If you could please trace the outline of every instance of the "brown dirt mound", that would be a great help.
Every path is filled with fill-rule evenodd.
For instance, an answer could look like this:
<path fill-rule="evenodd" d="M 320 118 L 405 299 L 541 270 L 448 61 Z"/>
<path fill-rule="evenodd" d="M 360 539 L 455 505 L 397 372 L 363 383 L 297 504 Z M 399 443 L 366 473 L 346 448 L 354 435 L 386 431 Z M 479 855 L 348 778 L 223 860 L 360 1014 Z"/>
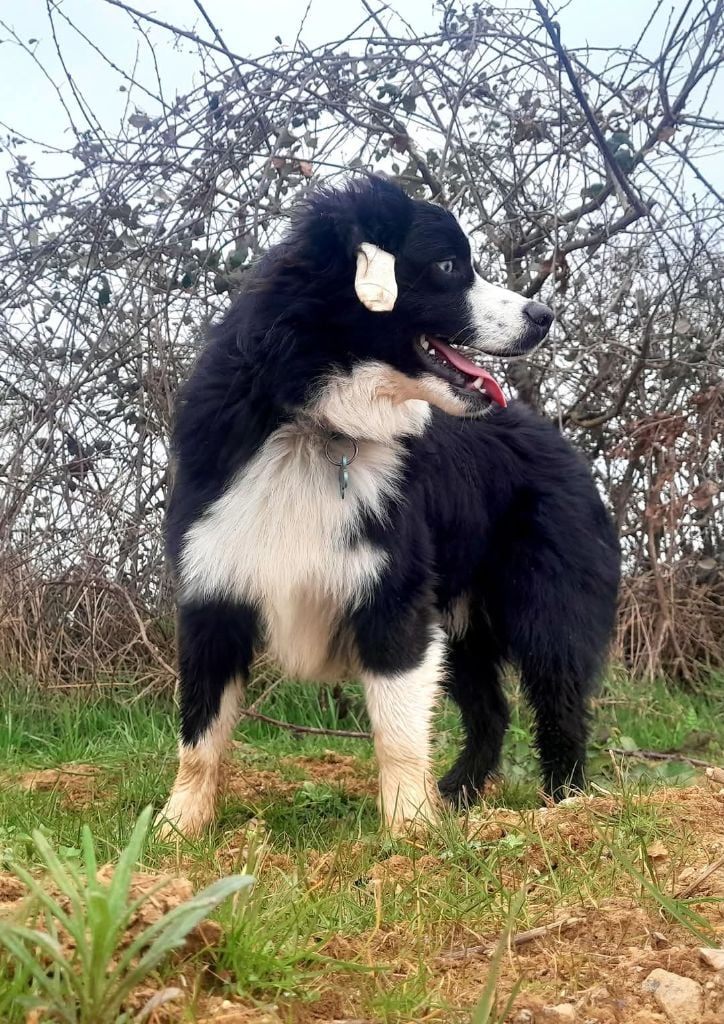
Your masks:
<path fill-rule="evenodd" d="M 188 900 L 194 895 L 195 888 L 188 878 L 170 875 L 138 872 L 132 876 L 129 894 L 129 903 L 146 897 L 133 916 L 123 938 L 121 946 L 125 948 L 143 931 L 167 913 Z M 0 917 L 22 913 L 27 893 L 24 885 L 12 875 L 0 873 Z M 222 936 L 222 929 L 215 921 L 203 921 L 188 936 L 182 951 L 185 956 L 218 944 Z M 105 865 L 98 870 L 97 879 L 106 885 L 112 881 L 114 870 L 114 865 Z M 55 897 L 64 909 L 70 909 L 70 903 L 50 884 L 47 891 Z M 61 940 L 68 951 L 72 952 L 73 947 L 70 937 L 61 933 Z"/>
<path fill-rule="evenodd" d="M 339 786 L 352 796 L 375 796 L 377 792 L 376 769 L 372 763 L 363 761 L 353 755 L 346 755 L 327 750 L 321 757 L 311 756 L 285 757 L 284 763 L 295 767 L 303 771 L 308 779 L 317 783 L 332 786 Z"/>
<path fill-rule="evenodd" d="M 235 764 L 229 764 L 224 767 L 224 789 L 243 802 L 255 806 L 271 797 L 287 797 L 293 794 L 299 787 L 300 783 L 294 783 L 284 779 L 279 773 L 273 770 L 254 770 Z"/>
<path fill-rule="evenodd" d="M 13 875 L 4 873 L 0 873 L 0 918 L 11 915 L 18 909 L 19 902 L 26 896 L 26 889 L 22 882 Z"/>
<path fill-rule="evenodd" d="M 529 1011 L 531 1021 L 570 1020 L 590 1024 L 662 1024 L 669 1019 L 656 1003 L 652 994 L 644 990 L 643 983 L 653 969 L 659 968 L 695 981 L 700 987 L 704 1007 L 697 1024 L 720 1024 L 724 1018 L 724 980 L 702 964 L 695 941 L 683 929 L 667 926 L 658 915 L 649 913 L 625 900 L 610 900 L 595 909 L 579 909 L 583 919 L 573 930 L 557 937 L 553 934 L 511 953 L 504 965 L 502 974 L 503 988 L 507 990 L 521 974 L 525 979 L 525 988 L 516 1001 L 516 1012 Z M 487 958 L 476 958 L 448 968 L 443 988 L 458 995 L 482 990 L 489 967 Z M 568 1018 L 547 1013 L 551 1007 L 567 1002 L 573 1009 L 573 1015 Z"/>
<path fill-rule="evenodd" d="M 374 766 L 353 756 L 328 751 L 319 756 L 288 756 L 281 759 L 280 765 L 290 767 L 302 774 L 303 778 L 296 780 L 286 778 L 276 770 L 254 768 L 232 761 L 224 767 L 225 790 L 244 802 L 255 806 L 272 797 L 289 798 L 306 782 L 314 782 L 322 785 L 339 786 L 352 796 L 376 795 L 377 786 Z"/>
<path fill-rule="evenodd" d="M 82 806 L 92 802 L 96 799 L 102 785 L 104 791 L 107 784 L 107 778 L 100 766 L 89 764 L 68 764 L 59 767 L 26 772 L 21 775 L 12 777 L 8 782 L 28 792 L 46 792 L 59 791 L 67 804 L 74 806 Z"/>

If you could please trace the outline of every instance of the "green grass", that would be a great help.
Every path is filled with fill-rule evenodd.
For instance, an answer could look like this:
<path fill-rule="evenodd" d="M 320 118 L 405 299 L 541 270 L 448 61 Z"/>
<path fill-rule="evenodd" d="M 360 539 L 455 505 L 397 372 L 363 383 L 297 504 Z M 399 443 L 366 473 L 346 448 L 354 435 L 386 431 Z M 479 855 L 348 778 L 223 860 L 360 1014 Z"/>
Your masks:
<path fill-rule="evenodd" d="M 174 952 L 182 948 L 187 937 L 221 902 L 253 884 L 253 876 L 232 876 L 220 879 L 168 911 L 130 937 L 129 932 L 145 905 L 151 905 L 162 884 L 139 896 L 133 892 L 133 877 L 151 825 L 151 807 L 144 809 L 127 844 L 115 864 L 111 881 L 97 875 L 100 866 L 90 828 L 83 826 L 81 864 L 59 856 L 40 832 L 33 832 L 33 841 L 45 869 L 40 879 L 15 862 L 12 869 L 30 893 L 28 910 L 22 919 L 0 921 L 0 945 L 12 959 L 7 964 L 11 997 L 21 1006 L 69 1024 L 131 1024 L 133 1012 L 128 1006 L 134 992 Z M 28 991 L 17 993 L 17 977 Z M 12 1004 L 5 1012 L 13 1016 Z"/>
<path fill-rule="evenodd" d="M 595 712 L 591 762 L 592 792 L 603 795 L 594 808 L 563 808 L 551 820 L 541 815 L 528 715 L 515 698 L 503 763 L 504 778 L 483 810 L 466 820 L 447 815 L 425 840 L 391 840 L 380 833 L 374 796 L 350 792 L 341 781 L 310 775 L 304 757 L 323 764 L 327 751 L 353 757 L 354 774 L 364 778 L 373 775 L 371 744 L 359 741 L 298 735 L 249 719 L 239 726 L 234 762 L 250 776 L 263 771 L 279 785 L 247 796 L 232 792 L 221 799 L 216 829 L 192 843 L 168 844 L 150 838 L 143 856 L 143 868 L 188 875 L 198 887 L 232 873 L 257 875 L 257 884 L 218 911 L 225 938 L 214 952 L 185 970 L 187 990 L 197 992 L 185 1012 L 189 1021 L 211 992 L 260 1007 L 275 1004 L 283 1021 L 295 1022 L 301 1007 L 329 1007 L 328 1019 L 361 1018 L 385 1022 L 502 1020 L 507 998 L 521 976 L 510 958 L 495 960 L 495 983 L 452 981 L 435 963 L 440 950 L 478 941 L 495 946 L 515 907 L 516 931 L 550 921 L 570 907 L 599 908 L 624 891 L 657 920 L 662 918 L 699 946 L 710 935 L 706 903 L 676 897 L 676 877 L 695 857 L 698 839 L 687 822 L 646 796 L 660 787 L 690 783 L 697 774 L 688 764 L 611 760 L 606 746 L 674 752 L 714 762 L 724 761 L 724 681 L 714 681 L 701 693 L 681 692 L 659 684 L 639 688 L 616 676 L 601 695 Z M 39 830 L 71 867 L 82 864 L 85 825 L 92 831 L 98 862 L 117 861 L 144 806 L 163 802 L 175 770 L 175 710 L 172 700 L 117 690 L 111 696 L 48 694 L 6 686 L 0 711 L 0 851 L 6 872 L 15 861 L 38 876 L 44 865 L 33 830 Z M 360 693 L 349 689 L 343 715 L 327 693 L 310 686 L 281 685 L 271 695 L 262 710 L 274 717 L 303 724 L 352 729 L 367 726 Z M 30 793 L 21 786 L 25 773 L 52 768 L 72 771 L 73 764 L 97 766 L 90 792 L 69 795 L 61 785 Z M 0 981 L 0 1007 L 8 1024 L 24 1021 L 18 998 L 31 984 L 23 971 L 6 966 Z M 440 772 L 452 760 L 459 740 L 456 713 L 445 706 L 439 716 L 435 753 Z M 658 840 L 670 852 L 665 864 L 654 863 L 646 852 Z M 156 984 L 173 984 L 174 966 L 166 964 Z M 523 984 L 519 999 L 537 988 Z"/>

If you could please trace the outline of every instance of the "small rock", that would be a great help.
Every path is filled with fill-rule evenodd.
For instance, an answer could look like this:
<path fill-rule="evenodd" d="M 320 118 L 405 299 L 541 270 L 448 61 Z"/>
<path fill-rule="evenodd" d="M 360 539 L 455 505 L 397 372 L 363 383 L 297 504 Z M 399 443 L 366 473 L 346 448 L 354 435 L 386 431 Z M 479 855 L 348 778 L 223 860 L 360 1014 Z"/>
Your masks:
<path fill-rule="evenodd" d="M 575 1022 L 576 1018 L 576 1012 L 573 1005 L 564 1003 L 551 1007 L 547 1007 L 543 1012 L 543 1020 L 552 1024 L 556 1023 L 565 1024 L 565 1022 Z"/>
<path fill-rule="evenodd" d="M 708 966 L 717 971 L 724 971 L 724 949 L 702 948 L 699 951 L 700 960 Z"/>
<path fill-rule="evenodd" d="M 646 852 L 649 858 L 654 860 L 659 859 L 665 859 L 669 857 L 669 852 L 666 846 L 660 840 L 656 840 L 647 848 Z"/>
<path fill-rule="evenodd" d="M 535 1024 L 534 1012 L 529 1009 L 520 1009 L 511 1020 L 511 1024 Z"/>
<path fill-rule="evenodd" d="M 642 984 L 643 991 L 652 993 L 657 1004 L 674 1024 L 699 1024 L 703 1011 L 702 987 L 694 980 L 657 968 L 651 972 Z"/>

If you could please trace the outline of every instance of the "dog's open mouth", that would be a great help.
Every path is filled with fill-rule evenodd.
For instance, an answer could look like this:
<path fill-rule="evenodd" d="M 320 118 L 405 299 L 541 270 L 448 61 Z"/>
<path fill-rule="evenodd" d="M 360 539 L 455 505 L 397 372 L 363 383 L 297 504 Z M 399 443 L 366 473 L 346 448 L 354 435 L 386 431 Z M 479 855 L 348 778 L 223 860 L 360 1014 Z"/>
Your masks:
<path fill-rule="evenodd" d="M 468 392 L 477 393 L 482 399 L 493 402 L 502 407 L 507 405 L 506 399 L 499 385 L 493 376 L 474 361 L 472 357 L 479 357 L 480 353 L 471 347 L 459 345 L 423 334 L 416 344 L 425 366 L 437 375 L 455 387 Z"/>

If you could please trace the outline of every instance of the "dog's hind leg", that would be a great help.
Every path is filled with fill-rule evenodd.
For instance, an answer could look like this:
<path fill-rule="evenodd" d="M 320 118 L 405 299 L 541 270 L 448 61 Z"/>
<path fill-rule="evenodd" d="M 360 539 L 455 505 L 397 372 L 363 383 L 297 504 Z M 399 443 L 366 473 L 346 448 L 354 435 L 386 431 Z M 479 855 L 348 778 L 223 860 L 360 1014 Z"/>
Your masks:
<path fill-rule="evenodd" d="M 473 622 L 463 637 L 453 641 L 450 650 L 450 671 L 447 683 L 447 691 L 459 707 L 464 731 L 464 744 L 456 761 L 439 783 L 440 795 L 455 806 L 467 806 L 478 801 L 486 780 L 497 770 L 509 717 L 509 708 L 502 689 L 499 663 L 492 634 L 479 622 Z"/>
<path fill-rule="evenodd" d="M 568 595 L 560 584 L 557 593 L 547 594 L 531 607 L 527 616 L 517 616 L 510 654 L 520 670 L 522 689 L 534 715 L 535 741 L 539 756 L 543 787 L 546 794 L 557 801 L 571 793 L 584 788 L 586 752 L 589 729 L 589 699 L 594 691 L 605 659 L 607 634 L 614 601 L 599 613 L 597 605 L 585 591 Z M 529 589 L 534 594 L 538 588 L 530 580 Z"/>
<path fill-rule="evenodd" d="M 213 820 L 223 754 L 237 721 L 241 689 L 247 678 L 252 657 L 254 638 L 254 614 L 249 608 L 221 601 L 187 605 L 179 607 L 178 628 L 181 733 L 179 751 L 179 766 L 172 792 L 158 819 L 161 836 L 169 838 L 178 833 L 187 836 L 197 835 Z"/>
<path fill-rule="evenodd" d="M 521 679 L 523 690 L 534 712 L 536 745 L 538 749 L 544 792 L 556 801 L 584 788 L 586 752 L 589 727 L 588 698 L 595 675 L 594 671 L 574 675 L 559 666 L 557 670 L 524 658 L 521 667 Z"/>

